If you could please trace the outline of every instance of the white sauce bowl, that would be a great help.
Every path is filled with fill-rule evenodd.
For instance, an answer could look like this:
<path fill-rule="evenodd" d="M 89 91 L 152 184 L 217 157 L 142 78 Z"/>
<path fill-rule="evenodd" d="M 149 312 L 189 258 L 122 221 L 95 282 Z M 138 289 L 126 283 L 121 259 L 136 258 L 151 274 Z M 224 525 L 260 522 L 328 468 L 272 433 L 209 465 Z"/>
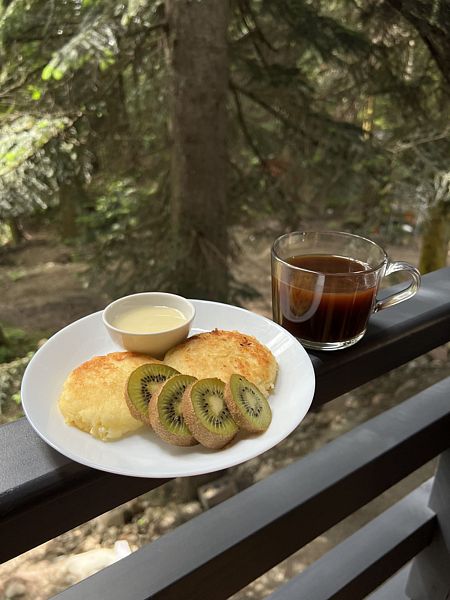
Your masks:
<path fill-rule="evenodd" d="M 102 314 L 102 320 L 113 341 L 127 350 L 140 353 L 148 354 L 156 358 L 162 358 L 169 349 L 181 342 L 188 336 L 195 313 L 194 305 L 183 297 L 173 294 L 161 292 L 144 292 L 123 297 L 110 303 L 104 310 Z M 186 322 L 171 329 L 155 333 L 134 333 L 118 328 L 114 324 L 120 316 L 132 310 L 144 306 L 165 306 L 179 310 L 186 317 Z"/>

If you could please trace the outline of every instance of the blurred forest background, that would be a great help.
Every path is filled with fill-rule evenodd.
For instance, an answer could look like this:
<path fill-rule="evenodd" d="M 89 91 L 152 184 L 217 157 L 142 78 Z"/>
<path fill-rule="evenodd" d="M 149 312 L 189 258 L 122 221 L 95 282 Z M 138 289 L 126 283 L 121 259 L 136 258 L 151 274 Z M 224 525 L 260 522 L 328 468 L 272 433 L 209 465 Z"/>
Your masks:
<path fill-rule="evenodd" d="M 6 0 L 0 1 L 0 424 L 22 416 L 19 388 L 23 372 L 35 350 L 50 335 L 73 320 L 100 309 L 113 298 L 140 290 L 168 290 L 188 296 L 237 303 L 270 316 L 270 245 L 275 237 L 289 230 L 317 228 L 347 230 L 370 237 L 387 248 L 394 259 L 410 259 L 425 273 L 447 264 L 450 227 L 450 0 Z M 113 544 L 126 541 L 132 551 L 203 510 L 194 487 L 201 484 L 186 477 L 81 526 L 6 564 L 0 570 L 0 596 L 44 599 L 113 560 Z M 449 373 L 448 344 L 337 400 L 307 417 L 301 427 L 274 449 L 232 470 L 233 486 L 240 490 Z M 282 580 L 315 558 L 317 549 L 284 565 L 235 599 L 262 598 Z M 78 565 L 81 558 L 90 563 L 86 570 Z M 330 541 L 321 536 L 321 553 Z"/>
<path fill-rule="evenodd" d="M 412 245 L 420 238 L 420 268 L 424 272 L 444 266 L 448 252 L 450 191 L 450 6 L 448 0 L 277 0 L 209 0 L 1 0 L 0 8 L 0 277 L 3 293 L 0 302 L 0 363 L 0 408 L 12 398 L 19 404 L 17 381 L 38 340 L 116 296 L 142 290 L 169 290 L 189 296 L 244 304 L 261 292 L 235 265 L 256 239 L 268 247 L 275 236 L 290 229 L 314 227 L 343 229 L 369 236 L 383 244 Z M 69 295 L 64 275 L 70 267 L 82 290 L 96 300 L 90 304 Z M 62 302 L 65 321 L 57 313 L 57 298 Z M 35 302 L 38 295 L 46 295 L 45 308 Z"/>

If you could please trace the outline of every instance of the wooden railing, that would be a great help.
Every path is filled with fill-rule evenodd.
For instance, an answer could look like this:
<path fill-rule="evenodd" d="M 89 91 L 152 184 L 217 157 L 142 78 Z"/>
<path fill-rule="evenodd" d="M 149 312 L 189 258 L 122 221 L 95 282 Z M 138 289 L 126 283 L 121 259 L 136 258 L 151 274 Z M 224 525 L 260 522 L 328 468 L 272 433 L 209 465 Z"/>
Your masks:
<path fill-rule="evenodd" d="M 271 599 L 352 599 L 363 598 L 397 572 L 395 576 L 373 594 L 374 599 L 444 600 L 450 592 L 448 569 L 450 538 L 450 378 L 440 382 L 390 410 L 344 434 L 326 446 L 257 483 L 57 596 L 62 599 L 144 600 L 148 598 L 199 599 L 225 599 L 437 455 L 443 453 L 435 477 L 323 556 L 320 560 L 272 594 Z M 130 478 L 96 471 L 68 459 L 44 444 L 24 419 L 0 428 L 1 477 L 0 482 L 0 540 L 0 557 L 3 562 L 165 482 L 161 480 Z M 364 340 L 343 352 L 310 354 L 316 372 L 317 384 L 313 407 L 322 404 L 450 340 L 450 268 L 425 275 L 421 289 L 413 299 L 375 315 Z"/>

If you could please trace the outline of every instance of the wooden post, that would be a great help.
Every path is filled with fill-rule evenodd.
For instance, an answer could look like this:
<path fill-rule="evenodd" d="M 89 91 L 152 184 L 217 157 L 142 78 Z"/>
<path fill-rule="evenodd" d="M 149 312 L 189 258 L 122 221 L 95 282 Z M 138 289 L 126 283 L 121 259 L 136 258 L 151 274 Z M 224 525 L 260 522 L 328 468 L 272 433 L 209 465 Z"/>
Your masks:
<path fill-rule="evenodd" d="M 420 554 L 414 559 L 407 584 L 406 589 L 407 596 L 413 600 L 449 600 L 450 596 L 450 449 L 441 455 L 433 486 L 430 495 L 429 507 L 437 514 L 438 530 L 431 544 Z"/>

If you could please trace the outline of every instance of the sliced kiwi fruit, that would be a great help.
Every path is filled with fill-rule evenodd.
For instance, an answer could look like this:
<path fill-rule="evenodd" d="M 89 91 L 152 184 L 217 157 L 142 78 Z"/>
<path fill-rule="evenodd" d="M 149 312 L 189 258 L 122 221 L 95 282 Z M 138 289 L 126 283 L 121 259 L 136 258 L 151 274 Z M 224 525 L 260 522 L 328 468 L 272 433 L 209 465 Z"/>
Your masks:
<path fill-rule="evenodd" d="M 239 374 L 233 374 L 225 388 L 224 396 L 225 402 L 235 422 L 243 429 L 250 432 L 259 433 L 266 431 L 270 424 L 272 419 L 272 412 L 269 403 L 258 387 L 241 375 Z"/>
<path fill-rule="evenodd" d="M 196 381 L 186 389 L 182 399 L 182 412 L 188 427 L 197 440 L 206 447 L 216 449 L 221 448 L 234 438 L 239 428 L 233 420 L 224 401 L 225 384 L 217 378 L 209 378 Z"/>
<path fill-rule="evenodd" d="M 128 407 L 132 416 L 150 425 L 148 413 L 148 406 L 152 396 L 156 389 L 171 376 L 179 374 L 177 370 L 160 363 L 148 363 L 140 366 L 132 372 L 128 379 L 126 386 L 125 395 Z"/>
<path fill-rule="evenodd" d="M 178 374 L 170 378 L 159 386 L 159 388 L 154 392 L 149 404 L 149 420 L 156 434 L 165 441 L 172 444 L 180 446 L 190 446 L 198 443 L 191 433 L 187 426 L 181 410 L 181 399 L 187 387 L 195 382 L 197 378 L 187 375 Z"/>

